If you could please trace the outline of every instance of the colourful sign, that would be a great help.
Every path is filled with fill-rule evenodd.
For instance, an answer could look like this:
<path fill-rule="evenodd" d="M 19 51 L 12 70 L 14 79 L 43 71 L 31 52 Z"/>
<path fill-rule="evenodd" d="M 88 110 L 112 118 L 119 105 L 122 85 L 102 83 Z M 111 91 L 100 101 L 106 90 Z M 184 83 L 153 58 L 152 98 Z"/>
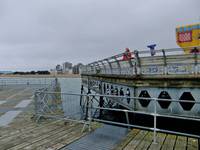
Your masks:
<path fill-rule="evenodd" d="M 179 31 L 178 36 L 177 39 L 178 37 L 178 41 L 179 43 L 188 42 L 192 42 L 192 31 L 187 31 L 185 32 L 180 32 Z"/>
<path fill-rule="evenodd" d="M 178 27 L 176 29 L 176 35 L 177 43 L 180 47 L 184 49 L 185 53 L 192 53 L 194 50 L 191 48 L 188 47 L 199 47 L 200 45 L 200 23 L 197 24 L 189 25 Z M 197 49 L 197 51 L 200 51 L 200 49 Z"/>

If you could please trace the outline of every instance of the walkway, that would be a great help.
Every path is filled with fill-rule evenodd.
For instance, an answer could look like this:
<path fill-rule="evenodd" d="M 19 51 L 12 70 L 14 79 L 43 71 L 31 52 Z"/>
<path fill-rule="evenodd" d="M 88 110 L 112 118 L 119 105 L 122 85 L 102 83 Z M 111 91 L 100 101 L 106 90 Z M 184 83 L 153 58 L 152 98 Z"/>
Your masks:
<path fill-rule="evenodd" d="M 1 89 L 0 94 L 0 150 L 21 150 L 25 149 L 44 150 L 48 149 L 49 150 L 55 150 L 61 148 L 66 145 L 74 141 L 87 134 L 87 132 L 82 133 L 81 131 L 83 126 L 83 124 L 74 123 L 61 121 L 49 120 L 42 120 L 39 124 L 32 120 L 33 116 L 33 104 L 30 98 L 35 88 L 18 87 L 12 88 L 5 88 Z"/>
<path fill-rule="evenodd" d="M 116 146 L 115 150 L 157 150 L 198 150 L 199 146 L 198 143 L 198 139 L 191 138 L 187 137 L 174 135 L 162 133 L 158 133 L 157 136 L 157 142 L 155 145 L 153 142 L 153 132 L 136 129 L 132 130 L 131 130 L 125 139 L 121 141 L 117 147 Z"/>
<path fill-rule="evenodd" d="M 15 117 L 16 117 L 22 112 L 27 109 L 27 107 L 32 101 L 32 97 L 31 99 L 33 89 L 29 87 L 25 86 L 13 87 L 7 88 L 9 87 L 2 88 L 2 90 L 0 94 L 0 114 L 1 112 L 0 119 L 0 127 L 6 126 L 12 122 Z M 7 95 L 6 91 L 12 91 L 12 94 Z M 4 98 L 3 100 L 1 99 Z"/>
<path fill-rule="evenodd" d="M 49 150 L 53 150 L 58 149 L 78 139 L 86 134 L 81 132 L 83 125 L 81 124 L 70 123 L 64 124 L 64 122 L 62 121 L 58 121 L 46 120 L 40 124 L 36 123 L 30 119 L 32 115 L 23 114 L 19 114 L 11 124 L 9 124 L 9 127 L 0 127 L 0 149 L 3 150 L 20 150 L 25 149 L 44 150 L 48 149 Z"/>
<path fill-rule="evenodd" d="M 97 129 L 93 132 L 90 134 L 85 136 L 71 144 L 62 149 L 63 150 L 111 150 L 116 147 L 117 144 L 125 137 L 127 133 L 127 129 L 125 128 L 115 126 L 107 125 L 103 125 L 103 127 Z"/>

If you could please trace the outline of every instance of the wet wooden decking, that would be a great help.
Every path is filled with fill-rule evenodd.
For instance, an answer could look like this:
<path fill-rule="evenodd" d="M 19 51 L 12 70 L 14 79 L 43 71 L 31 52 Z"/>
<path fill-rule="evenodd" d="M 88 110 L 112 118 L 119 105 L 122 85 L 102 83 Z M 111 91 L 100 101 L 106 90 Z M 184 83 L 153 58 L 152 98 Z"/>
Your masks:
<path fill-rule="evenodd" d="M 40 123 L 36 123 L 35 121 L 31 119 L 33 116 L 34 112 L 33 106 L 33 102 L 24 110 L 10 123 L 6 126 L 0 126 L 0 150 L 9 150 L 36 149 L 41 150 L 45 149 L 52 150 L 58 149 L 74 141 L 88 133 L 86 132 L 81 132 L 83 124 L 69 122 L 50 120 L 44 120 Z M 31 88 L 33 87 L 20 87 L 5 87 L 0 90 L 0 100 L 3 100 L 7 102 L 0 105 L 0 117 L 8 111 L 12 111 L 15 107 L 20 102 L 25 99 L 30 99 L 34 91 L 37 87 Z"/>
<path fill-rule="evenodd" d="M 153 132 L 136 129 L 132 129 L 134 130 L 131 130 L 124 140 L 116 146 L 115 150 L 197 150 L 199 149 L 198 140 L 198 139 L 191 138 L 182 136 L 168 134 L 162 133 L 158 133 L 157 136 L 157 140 L 156 144 L 154 143 L 153 142 Z"/>
<path fill-rule="evenodd" d="M 31 120 L 31 116 L 21 114 L 8 126 L 10 127 L 1 127 L 0 130 L 0 149 L 3 150 L 7 150 L 7 149 L 11 150 L 32 149 L 36 149 L 40 150 L 45 149 L 58 149 L 72 142 L 77 139 L 78 139 L 86 134 L 86 132 L 82 133 L 81 131 L 83 126 L 82 124 L 74 123 L 65 123 L 62 121 L 58 121 L 46 120 L 38 124 Z"/>

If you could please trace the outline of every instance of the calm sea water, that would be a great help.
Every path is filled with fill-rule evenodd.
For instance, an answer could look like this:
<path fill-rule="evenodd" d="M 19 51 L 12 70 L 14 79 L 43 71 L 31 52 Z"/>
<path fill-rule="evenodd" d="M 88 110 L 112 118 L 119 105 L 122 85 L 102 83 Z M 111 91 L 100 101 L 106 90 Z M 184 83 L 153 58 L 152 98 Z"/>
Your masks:
<path fill-rule="evenodd" d="M 80 96 L 75 96 L 63 94 L 61 96 L 62 102 L 62 106 L 64 111 L 64 115 L 71 118 L 72 119 L 80 119 L 82 116 L 82 110 L 80 106 Z M 79 78 L 59 78 L 59 82 L 61 87 L 61 92 L 63 93 L 67 93 L 80 94 L 81 84 L 81 79 Z"/>
<path fill-rule="evenodd" d="M 80 105 L 80 96 L 75 96 L 64 94 L 62 94 L 61 97 L 62 102 L 62 106 L 64 111 L 65 116 L 72 117 L 70 118 L 78 119 L 81 117 L 82 113 L 82 111 Z M 15 87 L 13 86 L 28 85 L 40 85 L 40 84 L 42 85 L 37 87 L 39 88 L 43 88 L 41 87 L 45 85 L 43 84 L 50 84 L 54 78 L 0 78 L 0 85 L 9 85 Z M 58 78 L 59 84 L 60 82 L 61 92 L 63 93 L 67 93 L 80 94 L 81 86 L 81 78 Z"/>
<path fill-rule="evenodd" d="M 80 94 L 81 84 L 81 78 L 59 78 L 59 80 L 61 88 L 61 92 L 71 93 L 75 93 Z"/>
<path fill-rule="evenodd" d="M 34 84 L 50 84 L 54 78 L 21 78 L 18 77 L 14 78 L 0 78 L 0 85 L 18 85 L 23 84 L 21 85 Z M 58 78 L 59 81 L 61 86 L 61 92 L 74 93 L 80 93 L 81 83 L 81 78 Z"/>

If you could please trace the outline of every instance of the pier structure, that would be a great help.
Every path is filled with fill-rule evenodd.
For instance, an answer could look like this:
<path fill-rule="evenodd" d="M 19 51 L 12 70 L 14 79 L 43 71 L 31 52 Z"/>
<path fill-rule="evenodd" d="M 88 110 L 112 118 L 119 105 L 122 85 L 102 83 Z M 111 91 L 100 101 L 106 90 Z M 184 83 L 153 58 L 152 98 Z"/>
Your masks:
<path fill-rule="evenodd" d="M 137 116 L 137 114 L 143 114 L 146 112 L 133 109 L 132 105 L 124 105 L 128 100 L 130 104 L 135 100 L 139 100 L 138 97 L 132 97 L 130 88 L 129 91 L 130 94 L 126 93 L 122 97 L 122 90 L 119 90 L 117 95 L 116 87 L 113 87 L 112 95 L 109 91 L 103 95 L 101 85 L 96 85 L 92 83 L 90 91 L 84 86 L 82 86 L 82 93 L 68 93 L 61 91 L 58 84 L 59 80 L 52 79 L 51 82 L 47 81 L 41 82 L 37 80 L 29 79 L 22 81 L 13 79 L 12 81 L 10 80 L 4 79 L 0 88 L 0 148 L 3 149 L 63 149 L 61 150 L 72 149 L 78 150 L 85 149 L 91 150 L 96 149 L 104 149 L 111 150 L 116 149 L 120 150 L 124 149 L 128 150 L 137 149 L 187 149 L 198 149 L 199 147 L 198 134 L 194 134 L 182 133 L 170 130 L 160 130 L 159 121 L 160 114 L 156 112 L 151 113 L 147 112 L 148 117 L 142 116 Z M 146 118 L 149 122 L 149 116 L 153 117 L 154 122 L 153 126 L 147 126 L 139 124 L 141 120 L 138 121 L 138 117 Z M 11 117 L 6 117 L 12 112 L 20 112 Z M 153 102 L 158 99 L 141 97 L 144 100 L 154 100 Z M 6 126 L 3 118 L 7 118 Z M 174 121 L 169 124 L 175 125 Z M 197 120 L 199 118 L 192 118 Z M 97 122 L 104 122 L 103 124 Z"/>
<path fill-rule="evenodd" d="M 146 128 L 142 123 L 146 122 L 147 125 L 151 121 L 150 129 L 154 128 L 154 130 L 178 134 L 183 134 L 195 127 L 189 126 L 192 124 L 199 125 L 200 103 L 200 61 L 200 57 L 199 53 L 195 53 L 185 54 L 181 48 L 177 48 L 173 49 L 169 49 L 155 50 L 155 55 L 152 57 L 149 51 L 136 51 L 131 52 L 132 58 L 125 60 L 123 60 L 124 53 L 110 57 L 90 63 L 83 68 L 81 76 L 82 78 L 83 91 L 98 95 L 97 110 L 100 116 L 107 113 L 104 111 L 113 111 L 110 109 L 117 109 L 116 111 L 120 109 L 127 110 L 127 114 L 124 110 L 123 113 L 127 124 L 133 124 L 139 120 L 137 124 L 139 128 Z M 95 120 L 109 123 L 109 121 L 99 118 Z M 199 136 L 199 131 L 190 131 L 196 135 Z M 125 123 L 118 120 L 118 125 Z M 162 123 L 167 124 L 163 129 Z M 200 47 L 189 47 L 195 49 Z M 135 113 L 131 116 L 129 112 Z M 132 120 L 129 118 L 134 118 L 134 114 L 136 118 Z M 122 98 L 114 98 L 116 96 L 120 97 Z M 122 116 L 119 114 L 115 116 Z M 103 97 L 107 95 L 107 98 Z M 175 131 L 174 129 L 179 129 Z M 158 126 L 160 126 L 161 130 Z"/>
<path fill-rule="evenodd" d="M 134 57 L 134 58 L 125 61 L 121 59 L 123 54 L 121 54 L 91 63 L 85 66 L 82 73 L 82 82 L 84 86 L 97 92 L 103 94 L 111 92 L 113 86 L 113 90 L 117 90 L 120 96 L 120 90 L 123 91 L 124 95 L 127 93 L 127 89 L 131 90 L 130 91 L 130 96 L 136 97 L 157 98 L 176 100 L 180 101 L 177 103 L 173 103 L 170 101 L 159 101 L 158 110 L 169 113 L 180 114 L 191 114 L 198 117 L 200 111 L 199 106 L 192 102 L 200 102 L 200 79 L 200 55 L 196 53 L 191 54 L 187 54 L 181 53 L 181 49 L 170 49 L 166 50 L 156 50 L 156 56 L 149 56 L 149 51 L 144 51 L 140 52 L 136 51 L 132 52 Z M 153 106 L 151 105 L 150 101 L 139 101 L 134 104 L 134 109 L 139 110 L 151 110 Z M 190 102 L 183 102 L 181 102 L 185 100 L 192 101 Z"/>

